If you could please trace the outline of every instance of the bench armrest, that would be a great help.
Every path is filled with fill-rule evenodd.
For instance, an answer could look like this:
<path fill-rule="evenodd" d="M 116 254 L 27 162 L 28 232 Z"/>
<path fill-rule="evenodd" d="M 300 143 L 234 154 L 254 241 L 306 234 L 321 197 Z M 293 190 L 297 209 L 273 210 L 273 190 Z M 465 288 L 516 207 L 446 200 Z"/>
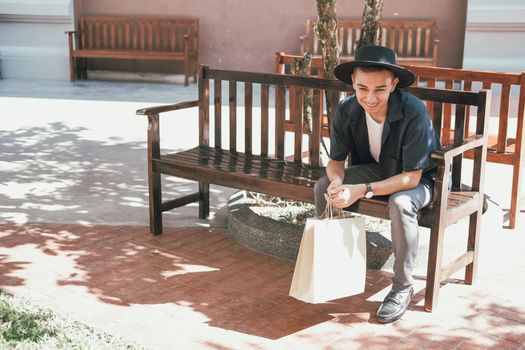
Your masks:
<path fill-rule="evenodd" d="M 68 34 L 76 34 L 80 32 L 81 31 L 75 30 L 71 31 L 66 31 L 63 33 Z"/>
<path fill-rule="evenodd" d="M 153 115 L 171 111 L 179 110 L 187 108 L 198 107 L 199 103 L 198 99 L 193 101 L 189 101 L 168 105 L 158 106 L 139 109 L 136 112 L 137 115 Z"/>
<path fill-rule="evenodd" d="M 482 146 L 485 141 L 485 137 L 481 135 L 475 135 L 464 139 L 464 141 L 460 144 L 453 144 L 445 146 L 438 150 L 432 153 L 432 158 L 437 159 L 442 159 L 446 161 L 466 151 L 477 147 Z"/>

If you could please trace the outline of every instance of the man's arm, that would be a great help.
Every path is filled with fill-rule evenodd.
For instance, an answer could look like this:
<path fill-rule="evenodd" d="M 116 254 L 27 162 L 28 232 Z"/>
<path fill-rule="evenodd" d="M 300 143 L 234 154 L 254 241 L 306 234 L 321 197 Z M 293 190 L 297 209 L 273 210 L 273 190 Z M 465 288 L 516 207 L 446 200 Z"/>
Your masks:
<path fill-rule="evenodd" d="M 327 163 L 326 172 L 327 176 L 332 183 L 335 180 L 339 179 L 342 183 L 344 179 L 344 161 L 338 161 L 329 159 L 328 164 Z"/>
<path fill-rule="evenodd" d="M 371 185 L 375 195 L 387 195 L 401 191 L 415 188 L 419 183 L 423 170 L 417 170 L 410 172 L 403 172 L 381 181 L 371 183 Z M 366 190 L 366 184 L 356 184 L 354 185 L 342 185 L 329 187 L 328 190 L 332 195 L 332 204 L 334 208 L 344 208 L 349 206 L 359 199 L 364 197 Z"/>

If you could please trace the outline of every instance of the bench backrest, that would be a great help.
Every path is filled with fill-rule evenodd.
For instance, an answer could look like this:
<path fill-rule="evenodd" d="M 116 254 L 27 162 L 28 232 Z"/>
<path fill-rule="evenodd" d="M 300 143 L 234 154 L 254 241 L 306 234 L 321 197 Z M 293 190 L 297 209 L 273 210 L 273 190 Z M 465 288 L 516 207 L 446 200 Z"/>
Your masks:
<path fill-rule="evenodd" d="M 198 50 L 199 23 L 197 18 L 160 18 L 116 16 L 83 16 L 79 19 L 78 28 L 80 34 L 77 48 L 82 49 L 130 50 L 149 51 L 184 51 L 184 35 L 190 35 L 189 50 L 193 52 Z"/>
<path fill-rule="evenodd" d="M 525 72 L 519 73 L 511 73 L 480 71 L 450 68 L 415 66 L 405 66 L 412 70 L 417 78 L 413 86 L 432 87 L 470 91 L 478 91 L 482 89 L 490 89 L 494 91 L 491 98 L 492 111 L 487 111 L 488 116 L 497 122 L 497 128 L 488 131 L 495 136 L 495 145 L 491 145 L 488 150 L 489 161 L 507 164 L 512 164 L 514 156 L 518 156 L 523 147 L 523 142 L 525 110 Z M 445 103 L 444 108 L 442 138 L 444 144 L 453 137 L 452 116 L 452 106 Z M 276 73 L 282 74 L 289 73 L 292 60 L 302 58 L 297 55 L 289 55 L 281 52 L 276 54 Z M 311 62 L 311 75 L 323 76 L 323 69 L 322 60 L 314 57 Z M 469 127 L 470 118 L 466 118 L 465 133 L 469 133 Z M 514 152 L 509 153 L 509 147 L 514 145 Z"/>
<path fill-rule="evenodd" d="M 217 70 L 202 66 L 199 77 L 199 144 L 228 150 L 232 152 L 245 152 L 247 157 L 251 154 L 259 154 L 299 163 L 303 162 L 312 165 L 320 165 L 320 143 L 322 135 L 322 120 L 324 116 L 324 104 L 323 97 L 327 91 L 337 91 L 343 94 L 352 93 L 349 86 L 338 81 L 314 77 L 305 77 L 275 74 Z M 476 109 L 476 135 L 485 135 L 485 111 L 487 91 L 469 92 L 417 87 L 406 89 L 421 99 L 432 104 L 433 124 L 437 134 L 441 135 L 445 104 L 452 106 L 455 114 L 455 125 L 457 130 L 461 130 L 465 124 L 466 108 L 474 106 L 482 106 Z M 306 129 L 303 125 L 303 98 L 308 90 L 313 98 L 311 135 L 306 135 Z M 453 142 L 460 145 L 463 141 L 463 133 L 458 133 Z M 243 90 L 243 96 L 240 100 L 237 92 L 239 85 Z M 460 179 L 461 166 L 454 170 L 460 172 L 454 178 Z M 223 86 L 227 86 L 228 94 L 223 96 Z M 292 127 L 287 131 L 287 123 Z"/>
<path fill-rule="evenodd" d="M 439 35 L 438 20 L 424 21 L 400 20 L 383 20 L 381 23 L 381 45 L 389 47 L 395 50 L 400 60 L 407 58 L 425 58 L 437 65 L 437 43 Z M 356 43 L 360 37 L 362 23 L 362 19 L 343 19 L 338 21 L 338 41 L 342 57 L 351 57 L 354 55 Z M 310 39 L 307 47 L 302 48 L 302 52 L 310 52 L 315 55 L 321 55 L 321 48 L 317 37 L 314 31 L 316 21 L 312 20 L 308 20 L 307 25 L 307 34 Z"/>
<path fill-rule="evenodd" d="M 409 66 L 417 78 L 414 86 L 438 87 L 449 89 L 471 91 L 478 91 L 482 89 L 489 89 L 493 91 L 491 104 L 494 110 L 487 112 L 489 116 L 494 117 L 498 127 L 488 131 L 496 137 L 496 143 L 488 149 L 490 161 L 512 164 L 512 160 L 502 158 L 507 156 L 508 146 L 514 144 L 516 151 L 520 149 L 522 142 L 525 112 L 525 72 L 519 73 L 511 73 L 480 71 L 447 68 Z M 449 139 L 453 136 L 451 105 L 444 105 L 444 112 L 442 141 Z M 469 119 L 466 118 L 465 133 L 469 133 Z"/>

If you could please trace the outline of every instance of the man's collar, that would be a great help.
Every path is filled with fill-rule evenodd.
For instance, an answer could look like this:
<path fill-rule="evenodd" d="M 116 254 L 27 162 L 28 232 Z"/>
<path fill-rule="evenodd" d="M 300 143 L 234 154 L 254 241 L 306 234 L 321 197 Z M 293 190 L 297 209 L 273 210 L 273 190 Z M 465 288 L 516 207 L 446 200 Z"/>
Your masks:
<path fill-rule="evenodd" d="M 390 94 L 388 102 L 388 107 L 386 120 L 390 123 L 397 121 L 403 118 L 403 114 L 401 112 L 401 93 L 400 91 L 396 89 L 395 91 Z"/>

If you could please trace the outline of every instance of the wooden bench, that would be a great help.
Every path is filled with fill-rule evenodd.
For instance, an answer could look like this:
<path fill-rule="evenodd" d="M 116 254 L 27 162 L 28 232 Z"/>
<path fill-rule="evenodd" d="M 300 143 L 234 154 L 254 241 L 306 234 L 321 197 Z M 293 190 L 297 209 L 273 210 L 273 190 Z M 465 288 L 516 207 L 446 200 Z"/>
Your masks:
<path fill-rule="evenodd" d="M 79 20 L 77 30 L 65 32 L 69 35 L 69 50 L 70 80 L 74 82 L 75 76 L 87 78 L 87 58 L 102 58 L 136 60 L 184 61 L 185 86 L 189 83 L 190 68 L 193 72 L 194 83 L 198 69 L 199 37 L 199 20 L 194 18 L 161 18 L 139 17 L 109 16 L 82 16 Z"/>
<path fill-rule="evenodd" d="M 398 55 L 397 60 L 399 64 L 410 64 L 430 66 L 437 66 L 438 61 L 439 29 L 437 20 L 427 21 L 397 20 L 381 20 L 382 36 L 381 45 L 389 47 L 395 50 Z M 340 59 L 347 60 L 353 59 L 356 43 L 360 37 L 362 23 L 362 19 L 344 19 L 338 21 L 338 41 L 340 49 Z M 306 34 L 300 37 L 300 45 L 301 55 L 309 51 L 314 57 L 322 55 L 318 38 L 314 31 L 316 21 L 309 19 L 307 22 Z"/>
<path fill-rule="evenodd" d="M 517 222 L 517 214 L 525 201 L 525 194 L 522 189 L 523 185 L 522 172 L 525 163 L 525 147 L 523 140 L 525 129 L 525 72 L 516 73 L 491 72 L 449 68 L 416 66 L 405 66 L 413 71 L 417 78 L 414 86 L 440 87 L 450 89 L 459 89 L 469 91 L 477 91 L 481 89 L 491 89 L 497 92 L 492 94 L 492 106 L 498 107 L 488 113 L 490 119 L 497 123 L 497 128 L 489 131 L 487 162 L 511 165 L 513 167 L 508 220 L 510 229 L 515 229 Z M 293 59 L 300 59 L 301 56 L 287 54 L 280 52 L 276 54 L 275 67 L 277 73 L 284 74 L 289 68 Z M 450 105 L 445 105 L 442 137 L 444 141 L 453 137 L 454 132 L 451 124 L 453 119 Z M 312 75 L 322 76 L 323 72 L 322 59 L 316 58 L 311 61 Z M 328 134 L 328 125 L 324 124 L 325 134 Z M 467 152 L 466 157 L 473 158 L 472 152 Z M 469 119 L 467 118 L 466 133 L 469 129 Z"/>
<path fill-rule="evenodd" d="M 337 81 L 311 77 L 218 70 L 202 67 L 199 74 L 199 100 L 164 106 L 139 109 L 136 114 L 148 117 L 148 166 L 150 229 L 152 234 L 162 234 L 162 212 L 194 202 L 199 202 L 199 218 L 206 218 L 209 213 L 209 183 L 259 192 L 305 202 L 314 202 L 313 187 L 316 181 L 326 173 L 320 162 L 321 121 L 323 114 L 323 95 L 328 89 L 348 93 L 349 86 Z M 462 133 L 458 133 L 454 141 L 432 155 L 438 163 L 433 205 L 419 212 L 420 224 L 431 228 L 428 269 L 424 308 L 431 311 L 437 303 L 440 283 L 460 269 L 466 267 L 465 279 L 467 284 L 473 284 L 478 252 L 478 238 L 483 202 L 483 183 L 486 154 L 487 126 L 485 112 L 489 107 L 490 97 L 488 91 L 466 92 L 426 88 L 408 88 L 407 90 L 422 99 L 432 103 L 433 125 L 440 136 L 444 102 L 452 104 L 455 110 L 457 131 L 463 126 L 467 106 L 477 106 L 476 133 L 464 139 Z M 160 154 L 159 117 L 164 112 L 198 107 L 198 120 L 199 126 L 198 147 L 171 154 Z M 441 266 L 445 228 L 465 217 L 470 217 L 467 252 L 446 266 Z M 197 181 L 199 186 L 198 192 L 167 201 L 162 200 L 161 174 L 169 175 Z M 360 213 L 387 218 L 387 200 L 384 196 L 370 199 L 360 199 L 350 210 Z M 475 150 L 471 191 L 460 190 L 462 155 L 469 149 Z M 309 137 L 304 134 L 302 104 L 303 89 L 311 89 L 313 97 L 313 118 L 312 133 Z M 244 106 L 237 106 L 239 85 L 243 88 Z M 294 132 L 286 132 L 287 117 L 293 118 Z M 290 94 L 291 90 L 296 102 L 290 111 Z M 223 86 L 227 86 L 228 96 L 223 98 Z M 303 156 L 305 147 L 309 155 L 306 160 Z M 452 190 L 448 192 L 449 181 L 452 181 Z M 224 117 L 228 128 L 222 128 Z M 290 154 L 293 160 L 287 161 L 286 156 Z M 451 179 L 448 175 L 451 168 L 453 175 Z M 209 86 L 213 86 L 213 97 Z M 244 135 L 240 140 L 238 134 Z"/>

